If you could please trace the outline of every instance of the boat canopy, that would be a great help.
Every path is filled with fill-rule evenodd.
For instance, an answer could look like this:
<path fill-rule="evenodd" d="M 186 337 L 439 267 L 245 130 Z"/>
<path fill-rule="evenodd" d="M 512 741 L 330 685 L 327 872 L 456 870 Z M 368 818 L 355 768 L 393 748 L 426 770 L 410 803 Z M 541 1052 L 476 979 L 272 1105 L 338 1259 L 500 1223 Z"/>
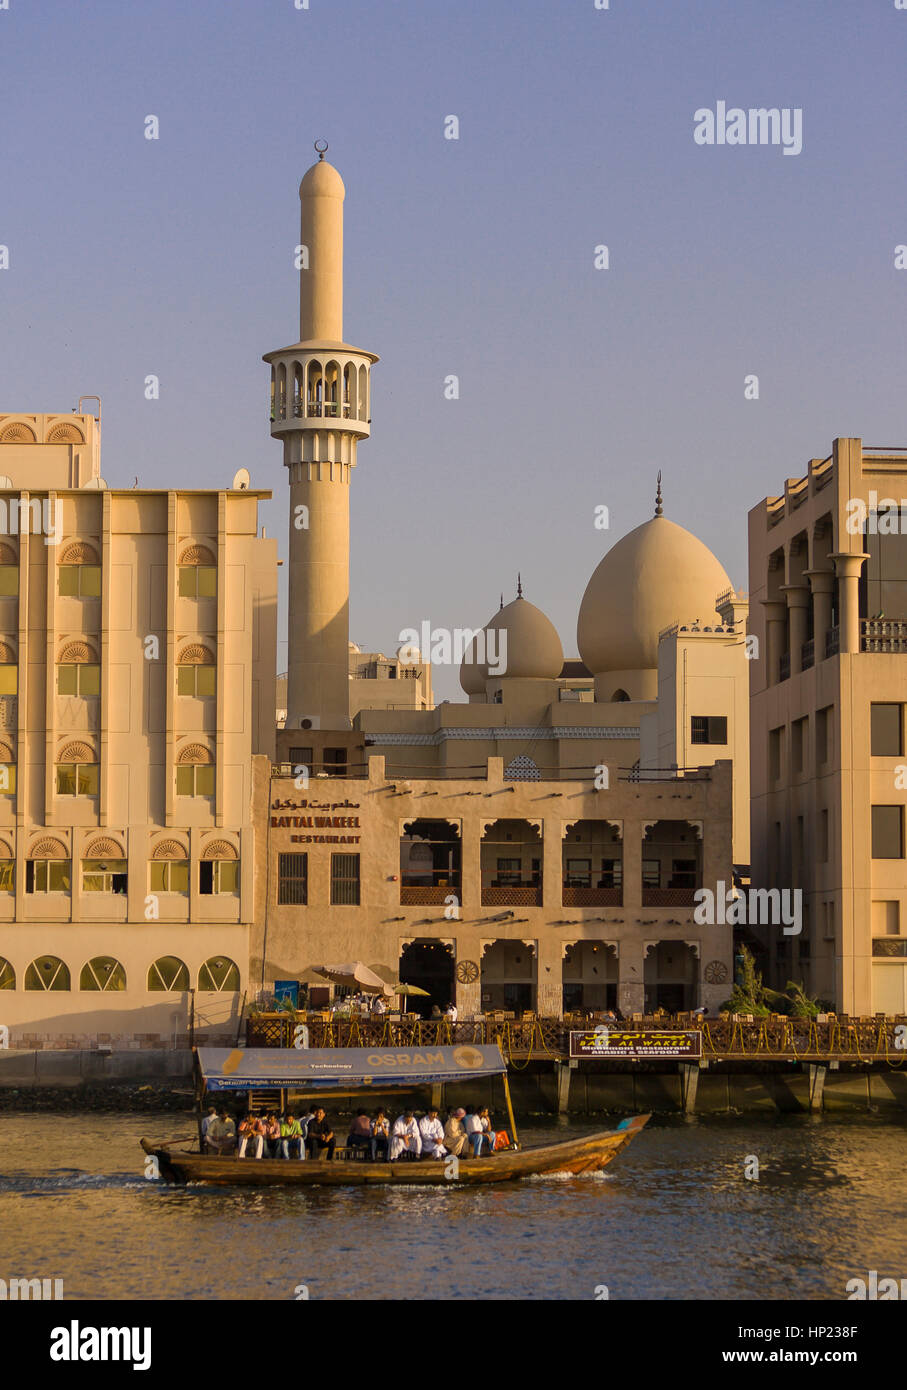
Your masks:
<path fill-rule="evenodd" d="M 307 1049 L 248 1048 L 197 1048 L 197 1059 L 206 1090 L 211 1091 L 291 1087 L 295 1089 L 348 1092 L 358 1089 L 437 1084 L 506 1074 L 506 1064 L 498 1045 L 468 1045 L 448 1046 Z"/>

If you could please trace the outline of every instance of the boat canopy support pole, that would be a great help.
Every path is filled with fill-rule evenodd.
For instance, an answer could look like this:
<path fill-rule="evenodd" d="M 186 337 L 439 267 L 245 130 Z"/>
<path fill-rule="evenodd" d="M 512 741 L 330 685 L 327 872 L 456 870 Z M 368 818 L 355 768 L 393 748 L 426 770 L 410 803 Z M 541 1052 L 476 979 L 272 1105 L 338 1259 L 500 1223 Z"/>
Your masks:
<path fill-rule="evenodd" d="M 520 1148 L 511 1097 L 507 1072 L 503 1072 L 503 1084 L 508 1116 L 511 1128 L 511 1136 L 514 1149 Z"/>

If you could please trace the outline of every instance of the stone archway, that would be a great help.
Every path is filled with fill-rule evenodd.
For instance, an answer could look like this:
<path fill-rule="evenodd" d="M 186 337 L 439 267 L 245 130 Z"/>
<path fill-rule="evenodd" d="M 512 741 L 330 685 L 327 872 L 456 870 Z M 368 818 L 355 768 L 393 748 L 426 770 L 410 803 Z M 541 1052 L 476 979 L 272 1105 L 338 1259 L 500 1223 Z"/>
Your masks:
<path fill-rule="evenodd" d="M 419 938 L 405 944 L 401 950 L 399 965 L 399 975 L 401 982 L 414 985 L 426 990 L 427 996 L 413 996 L 406 999 L 408 1012 L 418 1013 L 424 1018 L 430 1017 L 434 1005 L 442 1012 L 456 999 L 455 966 L 454 948 L 451 943 L 432 938 Z"/>

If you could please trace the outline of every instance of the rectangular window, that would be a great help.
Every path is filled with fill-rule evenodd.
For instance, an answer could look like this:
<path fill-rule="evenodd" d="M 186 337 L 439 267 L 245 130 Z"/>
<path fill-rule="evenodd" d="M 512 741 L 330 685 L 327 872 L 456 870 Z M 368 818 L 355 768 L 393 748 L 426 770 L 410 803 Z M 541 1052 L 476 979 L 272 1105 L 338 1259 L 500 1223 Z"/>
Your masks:
<path fill-rule="evenodd" d="M 27 860 L 26 865 L 26 893 L 70 893 L 70 861 L 42 860 Z"/>
<path fill-rule="evenodd" d="M 289 748 L 289 760 L 292 764 L 306 767 L 311 769 L 313 758 L 313 747 L 297 746 Z"/>
<path fill-rule="evenodd" d="M 99 892 L 125 895 L 127 891 L 127 860 L 83 860 L 82 865 L 82 892 Z"/>
<path fill-rule="evenodd" d="M 520 859 L 511 857 L 497 857 L 497 878 L 494 886 L 520 886 L 522 882 L 522 868 Z"/>
<path fill-rule="evenodd" d="M 0 597 L 11 596 L 17 596 L 19 591 L 19 583 L 18 566 L 8 564 L 0 565 Z"/>
<path fill-rule="evenodd" d="M 881 757 L 900 757 L 903 753 L 902 730 L 902 705 L 894 703 L 874 703 L 870 705 L 871 755 Z"/>
<path fill-rule="evenodd" d="M 591 859 L 566 859 L 566 886 L 577 886 L 586 887 L 591 886 Z"/>
<path fill-rule="evenodd" d="M 817 766 L 827 763 L 829 755 L 829 741 L 831 729 L 831 717 L 833 707 L 827 706 L 816 711 L 815 728 L 816 762 Z"/>
<path fill-rule="evenodd" d="M 11 859 L 0 860 L 0 892 L 13 892 L 15 888 L 15 861 Z"/>
<path fill-rule="evenodd" d="M 656 888 L 660 887 L 660 881 L 661 869 L 660 860 L 656 859 L 644 859 L 642 861 L 642 881 L 643 887 L 651 887 Z"/>
<path fill-rule="evenodd" d="M 215 769 L 213 764 L 184 764 L 178 766 L 176 770 L 177 779 L 176 786 L 177 796 L 214 796 Z"/>
<path fill-rule="evenodd" d="M 199 890 L 202 895 L 225 894 L 233 894 L 238 891 L 239 881 L 239 862 L 235 860 L 202 860 L 199 865 Z"/>
<path fill-rule="evenodd" d="M 601 875 L 597 887 L 619 888 L 622 886 L 622 861 L 618 859 L 601 859 Z"/>
<path fill-rule="evenodd" d="M 16 790 L 16 781 L 17 765 L 14 763 L 0 763 L 0 796 L 10 796 L 15 794 Z"/>
<path fill-rule="evenodd" d="M 899 939 L 882 938 L 884 939 L 874 939 L 872 943 L 872 957 L 895 958 L 907 958 L 907 938 Z"/>
<path fill-rule="evenodd" d="M 0 695 L 13 695 L 17 694 L 18 679 L 18 669 L 17 665 L 9 664 L 0 665 Z"/>
<path fill-rule="evenodd" d="M 217 587 L 217 571 L 215 566 L 179 566 L 178 571 L 178 592 L 181 597 L 194 598 L 216 597 Z"/>
<path fill-rule="evenodd" d="M 323 755 L 323 767 L 328 774 L 334 776 L 346 776 L 347 770 L 347 750 L 343 748 L 325 748 Z"/>
<path fill-rule="evenodd" d="M 691 716 L 691 744 L 704 744 L 727 745 L 727 718 L 723 716 Z"/>
<path fill-rule="evenodd" d="M 58 572 L 58 592 L 60 596 L 89 597 L 99 597 L 101 592 L 101 567 L 92 565 L 60 565 Z"/>
<path fill-rule="evenodd" d="M 356 854 L 334 853 L 331 857 L 331 903 L 335 905 L 360 905 L 360 855 Z"/>
<path fill-rule="evenodd" d="M 805 753 L 808 723 L 808 719 L 804 717 L 792 722 L 791 730 L 792 736 L 792 765 L 794 773 L 801 774 L 805 771 Z"/>
<path fill-rule="evenodd" d="M 671 880 L 668 886 L 672 888 L 696 888 L 696 859 L 673 859 Z"/>
<path fill-rule="evenodd" d="M 781 778 L 783 726 L 769 731 L 769 783 L 778 783 Z"/>
<path fill-rule="evenodd" d="M 904 857 L 903 842 L 903 813 L 904 809 L 902 805 L 872 805 L 871 813 L 872 859 L 898 859 Z"/>
<path fill-rule="evenodd" d="M 96 664 L 58 664 L 57 669 L 57 694 L 84 697 L 98 696 L 100 692 L 100 666 Z"/>
<path fill-rule="evenodd" d="M 155 860 L 150 862 L 150 875 L 149 879 L 151 892 L 165 892 L 187 894 L 189 887 L 189 860 Z"/>
<path fill-rule="evenodd" d="M 817 856 L 819 863 L 827 863 L 829 855 L 829 809 L 822 809 L 819 816 Z"/>
<path fill-rule="evenodd" d="M 307 853 L 281 853 L 278 857 L 278 904 L 307 905 Z"/>
<path fill-rule="evenodd" d="M 178 694 L 203 698 L 213 697 L 216 693 L 216 666 L 212 664 L 192 664 L 178 666 Z"/>
<path fill-rule="evenodd" d="M 61 764 L 56 765 L 56 793 L 61 796 L 97 796 L 99 789 L 99 764 Z"/>

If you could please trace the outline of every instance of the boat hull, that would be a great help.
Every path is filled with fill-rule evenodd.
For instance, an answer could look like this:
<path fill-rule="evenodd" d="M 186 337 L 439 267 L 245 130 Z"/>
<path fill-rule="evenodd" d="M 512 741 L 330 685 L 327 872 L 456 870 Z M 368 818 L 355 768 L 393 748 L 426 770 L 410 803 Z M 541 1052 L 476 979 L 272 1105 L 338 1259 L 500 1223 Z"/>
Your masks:
<path fill-rule="evenodd" d="M 449 1160 L 378 1162 L 359 1160 L 274 1160 L 202 1155 L 141 1139 L 142 1149 L 157 1159 L 163 1180 L 178 1183 L 195 1182 L 225 1186 L 370 1185 L 471 1185 L 511 1181 L 554 1172 L 577 1174 L 602 1170 L 630 1143 L 651 1117 L 647 1114 L 628 1119 L 621 1128 L 558 1143 L 513 1151 L 503 1150 L 488 1158 L 460 1160 L 453 1171 Z"/>

